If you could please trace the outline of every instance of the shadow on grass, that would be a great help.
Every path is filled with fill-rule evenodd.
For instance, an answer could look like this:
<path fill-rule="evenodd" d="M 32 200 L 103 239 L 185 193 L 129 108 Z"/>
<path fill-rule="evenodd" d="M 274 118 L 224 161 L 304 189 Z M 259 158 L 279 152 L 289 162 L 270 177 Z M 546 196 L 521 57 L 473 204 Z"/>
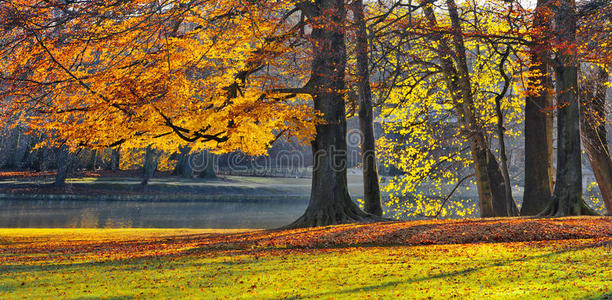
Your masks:
<path fill-rule="evenodd" d="M 196 256 L 203 253 L 203 250 L 212 257 L 216 257 L 220 255 L 230 256 L 239 255 L 253 255 L 255 260 L 249 262 L 256 262 L 258 258 L 294 250 L 347 249 L 358 247 L 362 248 L 399 247 L 413 247 L 422 245 L 399 245 L 391 244 L 387 245 L 373 244 L 361 244 L 357 245 L 342 245 L 331 247 L 307 248 L 300 247 L 288 248 L 255 248 L 251 249 L 239 248 L 209 248 L 210 246 L 189 249 L 185 249 L 175 252 L 160 254 L 153 254 L 127 258 L 88 262 L 49 264 L 42 265 L 20 264 L 0 266 L 0 274 L 5 274 L 19 272 L 44 271 L 57 270 L 76 267 L 99 266 L 103 265 L 114 266 L 126 266 L 127 264 L 138 265 L 147 262 L 149 263 L 156 262 L 162 263 L 164 259 L 175 259 L 183 257 L 187 258 Z M 484 268 L 504 265 L 514 262 L 523 261 L 556 255 L 585 249 L 612 246 L 612 240 L 600 240 L 575 246 L 570 246 L 558 251 L 541 255 L 493 263 L 489 265 L 477 268 L 471 268 L 461 271 L 463 273 L 476 271 Z M 58 258 L 64 259 L 73 254 L 79 255 L 84 253 L 95 254 L 95 252 L 84 252 L 78 253 L 71 253 L 65 254 L 59 253 L 48 257 L 49 259 Z M 226 265 L 236 265 L 246 263 L 242 260 L 227 262 L 216 262 L 213 264 Z M 130 246 L 139 245 L 149 245 L 165 242 L 163 241 L 156 241 L 137 243 L 129 243 Z M 453 273 L 438 275 L 445 277 L 453 275 Z M 287 255 L 293 255 L 295 252 L 286 252 Z M 248 233 L 234 234 L 237 235 L 247 235 Z M 139 270 L 143 268 L 134 267 Z"/>
<path fill-rule="evenodd" d="M 566 253 L 586 249 L 611 245 L 610 241 L 607 242 L 599 243 L 595 243 L 568 248 L 560 251 L 516 259 L 511 259 L 490 263 L 480 267 L 468 268 L 462 270 L 439 274 L 431 276 L 426 276 L 409 280 L 400 280 L 392 281 L 381 284 L 335 291 L 311 294 L 305 297 L 311 297 L 316 298 L 334 295 L 355 293 L 371 291 L 392 287 L 402 284 L 408 284 L 453 277 L 467 275 L 479 271 L 491 268 L 509 265 L 513 263 L 553 257 Z M 593 295 L 591 299 L 608 299 L 612 294 L 604 294 L 602 295 Z"/>

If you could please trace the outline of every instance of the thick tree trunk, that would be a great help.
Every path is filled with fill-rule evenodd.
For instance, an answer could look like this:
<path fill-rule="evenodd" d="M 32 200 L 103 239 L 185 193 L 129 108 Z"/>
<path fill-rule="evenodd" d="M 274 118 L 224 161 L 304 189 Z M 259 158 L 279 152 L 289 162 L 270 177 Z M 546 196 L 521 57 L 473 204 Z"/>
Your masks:
<path fill-rule="evenodd" d="M 60 187 L 64 186 L 67 178 L 72 168 L 72 162 L 69 150 L 64 145 L 57 150 L 56 160 L 57 166 L 57 171 L 55 180 L 54 185 Z"/>
<path fill-rule="evenodd" d="M 90 149 L 90 157 L 88 164 L 87 169 L 94 171 L 96 170 L 97 166 L 98 152 L 96 149 L 92 149 L 91 151 Z"/>
<path fill-rule="evenodd" d="M 560 0 L 555 15 L 556 30 L 558 50 L 558 60 L 555 67 L 556 91 L 558 108 L 557 129 L 557 175 L 552 200 L 549 205 L 544 211 L 542 215 L 562 216 L 590 214 L 590 210 L 583 200 L 582 187 L 581 153 L 580 142 L 580 127 L 579 123 L 580 115 L 579 101 L 578 97 L 577 62 L 576 57 L 565 47 L 572 47 L 576 45 L 575 35 L 576 29 L 575 2 L 571 0 Z"/>
<path fill-rule="evenodd" d="M 607 139 L 606 120 L 606 110 L 605 105 L 607 88 L 605 84 L 608 79 L 608 73 L 604 68 L 598 67 L 596 72 L 586 75 L 581 82 L 580 87 L 581 117 L 581 135 L 583 144 L 591 165 L 603 199 L 608 215 L 612 214 L 612 161 Z"/>
<path fill-rule="evenodd" d="M 21 134 L 21 127 L 17 126 L 9 130 L 8 139 L 10 143 L 8 147 L 7 159 L 4 168 L 11 169 L 17 169 L 20 155 L 19 154 L 19 149 Z M 5 143 L 5 145 L 9 143 Z"/>
<path fill-rule="evenodd" d="M 191 150 L 189 146 L 180 146 L 179 149 L 179 153 L 177 153 L 177 163 L 172 173 L 172 175 L 181 177 L 189 179 L 193 178 L 194 172 L 190 160 L 190 150 Z"/>
<path fill-rule="evenodd" d="M 151 178 L 152 178 L 157 168 L 160 155 L 158 150 L 154 149 L 149 145 L 146 150 L 143 168 L 143 179 L 140 185 L 146 186 Z"/>
<path fill-rule="evenodd" d="M 120 159 L 120 153 L 119 148 L 112 148 L 111 151 L 111 158 L 109 166 L 110 171 L 111 170 L 117 170 L 119 169 Z"/>
<path fill-rule="evenodd" d="M 372 97 L 369 76 L 368 45 L 365 19 L 364 18 L 364 5 L 362 0 L 356 0 L 353 4 L 353 12 L 356 25 L 356 51 L 359 104 L 359 121 L 362 137 L 361 151 L 363 166 L 364 198 L 365 204 L 365 211 L 373 215 L 382 216 L 382 206 L 380 194 L 379 179 L 377 167 L 377 162 L 375 150 L 375 140 L 373 124 Z"/>
<path fill-rule="evenodd" d="M 312 64 L 311 77 L 308 85 L 312 90 L 313 101 L 315 109 L 321 112 L 325 123 L 316 126 L 316 135 L 312 145 L 314 164 L 313 169 L 311 195 L 309 203 L 305 213 L 288 227 L 307 227 L 376 220 L 376 216 L 363 212 L 351 199 L 348 191 L 346 170 L 347 166 L 346 124 L 344 94 L 345 90 L 345 70 L 346 60 L 344 27 L 346 23 L 346 12 L 343 0 L 321 0 L 316 2 L 308 2 L 313 5 L 308 13 L 313 26 L 311 37 L 314 57 Z"/>
<path fill-rule="evenodd" d="M 547 109 L 553 107 L 553 101 L 550 92 L 552 88 L 552 80 L 549 74 L 549 67 L 543 58 L 550 44 L 545 37 L 543 42 L 533 46 L 530 50 L 530 57 L 531 63 L 528 81 L 528 90 L 531 94 L 526 97 L 525 110 L 525 179 L 523 201 L 521 208 L 521 215 L 536 215 L 546 208 L 550 200 L 553 185 L 552 176 L 552 113 L 547 113 Z M 551 19 L 548 12 L 550 0 L 538 0 L 534 22 L 534 27 L 539 35 L 551 29 Z M 542 40 L 542 36 L 535 36 L 534 40 Z"/>
<path fill-rule="evenodd" d="M 212 179 L 217 178 L 215 171 L 215 166 L 214 155 L 209 152 L 205 150 L 202 150 L 201 154 L 201 159 L 192 159 L 193 168 L 197 168 L 199 172 L 198 178 L 203 178 Z"/>

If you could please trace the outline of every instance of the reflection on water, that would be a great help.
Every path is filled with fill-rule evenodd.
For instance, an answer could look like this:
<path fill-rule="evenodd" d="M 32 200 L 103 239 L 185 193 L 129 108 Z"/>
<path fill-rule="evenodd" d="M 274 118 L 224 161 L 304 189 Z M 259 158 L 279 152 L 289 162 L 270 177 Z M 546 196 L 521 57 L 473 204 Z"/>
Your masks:
<path fill-rule="evenodd" d="M 53 200 L 35 201 L 13 200 L 0 200 L 0 228 L 4 227 L 15 228 L 19 227 L 48 228 L 119 228 L 126 227 L 149 228 L 275 228 L 290 223 L 303 213 L 307 204 L 307 198 L 293 202 L 200 202 L 138 202 L 116 201 L 73 201 Z"/>

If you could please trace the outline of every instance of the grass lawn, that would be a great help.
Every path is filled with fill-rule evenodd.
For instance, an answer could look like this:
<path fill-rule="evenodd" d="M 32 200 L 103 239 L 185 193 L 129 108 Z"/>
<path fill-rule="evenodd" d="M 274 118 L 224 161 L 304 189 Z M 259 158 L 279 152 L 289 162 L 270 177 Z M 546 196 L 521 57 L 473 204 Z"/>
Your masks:
<path fill-rule="evenodd" d="M 0 298 L 154 298 L 320 298 L 351 299 L 368 297 L 377 298 L 473 298 L 528 299 L 539 298 L 568 299 L 585 298 L 599 299 L 612 297 L 612 219 L 602 217 L 538 220 L 516 219 L 398 222 L 278 231 L 233 231 L 154 229 L 0 229 Z M 530 234 L 534 229 L 542 233 Z"/>

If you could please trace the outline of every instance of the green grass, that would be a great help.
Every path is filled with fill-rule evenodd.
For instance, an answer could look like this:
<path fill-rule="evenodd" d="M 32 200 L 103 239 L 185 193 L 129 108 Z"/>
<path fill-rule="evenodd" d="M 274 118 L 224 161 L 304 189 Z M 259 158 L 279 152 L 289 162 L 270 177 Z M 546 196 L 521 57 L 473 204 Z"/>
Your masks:
<path fill-rule="evenodd" d="M 612 273 L 610 239 L 550 241 L 533 243 L 505 243 L 372 247 L 350 247 L 327 249 L 257 249 L 223 250 L 201 244 L 210 231 L 184 230 L 20 230 L 2 229 L 0 235 L 0 299 L 33 298 L 82 298 L 111 299 L 152 298 L 245 298 L 250 299 L 315 298 L 353 299 L 366 297 L 381 298 L 432 298 L 436 299 L 459 298 L 532 299 L 537 298 L 570 299 L 584 298 L 601 299 L 612 295 Z M 196 235 L 200 238 L 184 244 L 165 247 L 172 240 Z M 148 243 L 155 246 L 151 248 L 142 247 Z"/>

